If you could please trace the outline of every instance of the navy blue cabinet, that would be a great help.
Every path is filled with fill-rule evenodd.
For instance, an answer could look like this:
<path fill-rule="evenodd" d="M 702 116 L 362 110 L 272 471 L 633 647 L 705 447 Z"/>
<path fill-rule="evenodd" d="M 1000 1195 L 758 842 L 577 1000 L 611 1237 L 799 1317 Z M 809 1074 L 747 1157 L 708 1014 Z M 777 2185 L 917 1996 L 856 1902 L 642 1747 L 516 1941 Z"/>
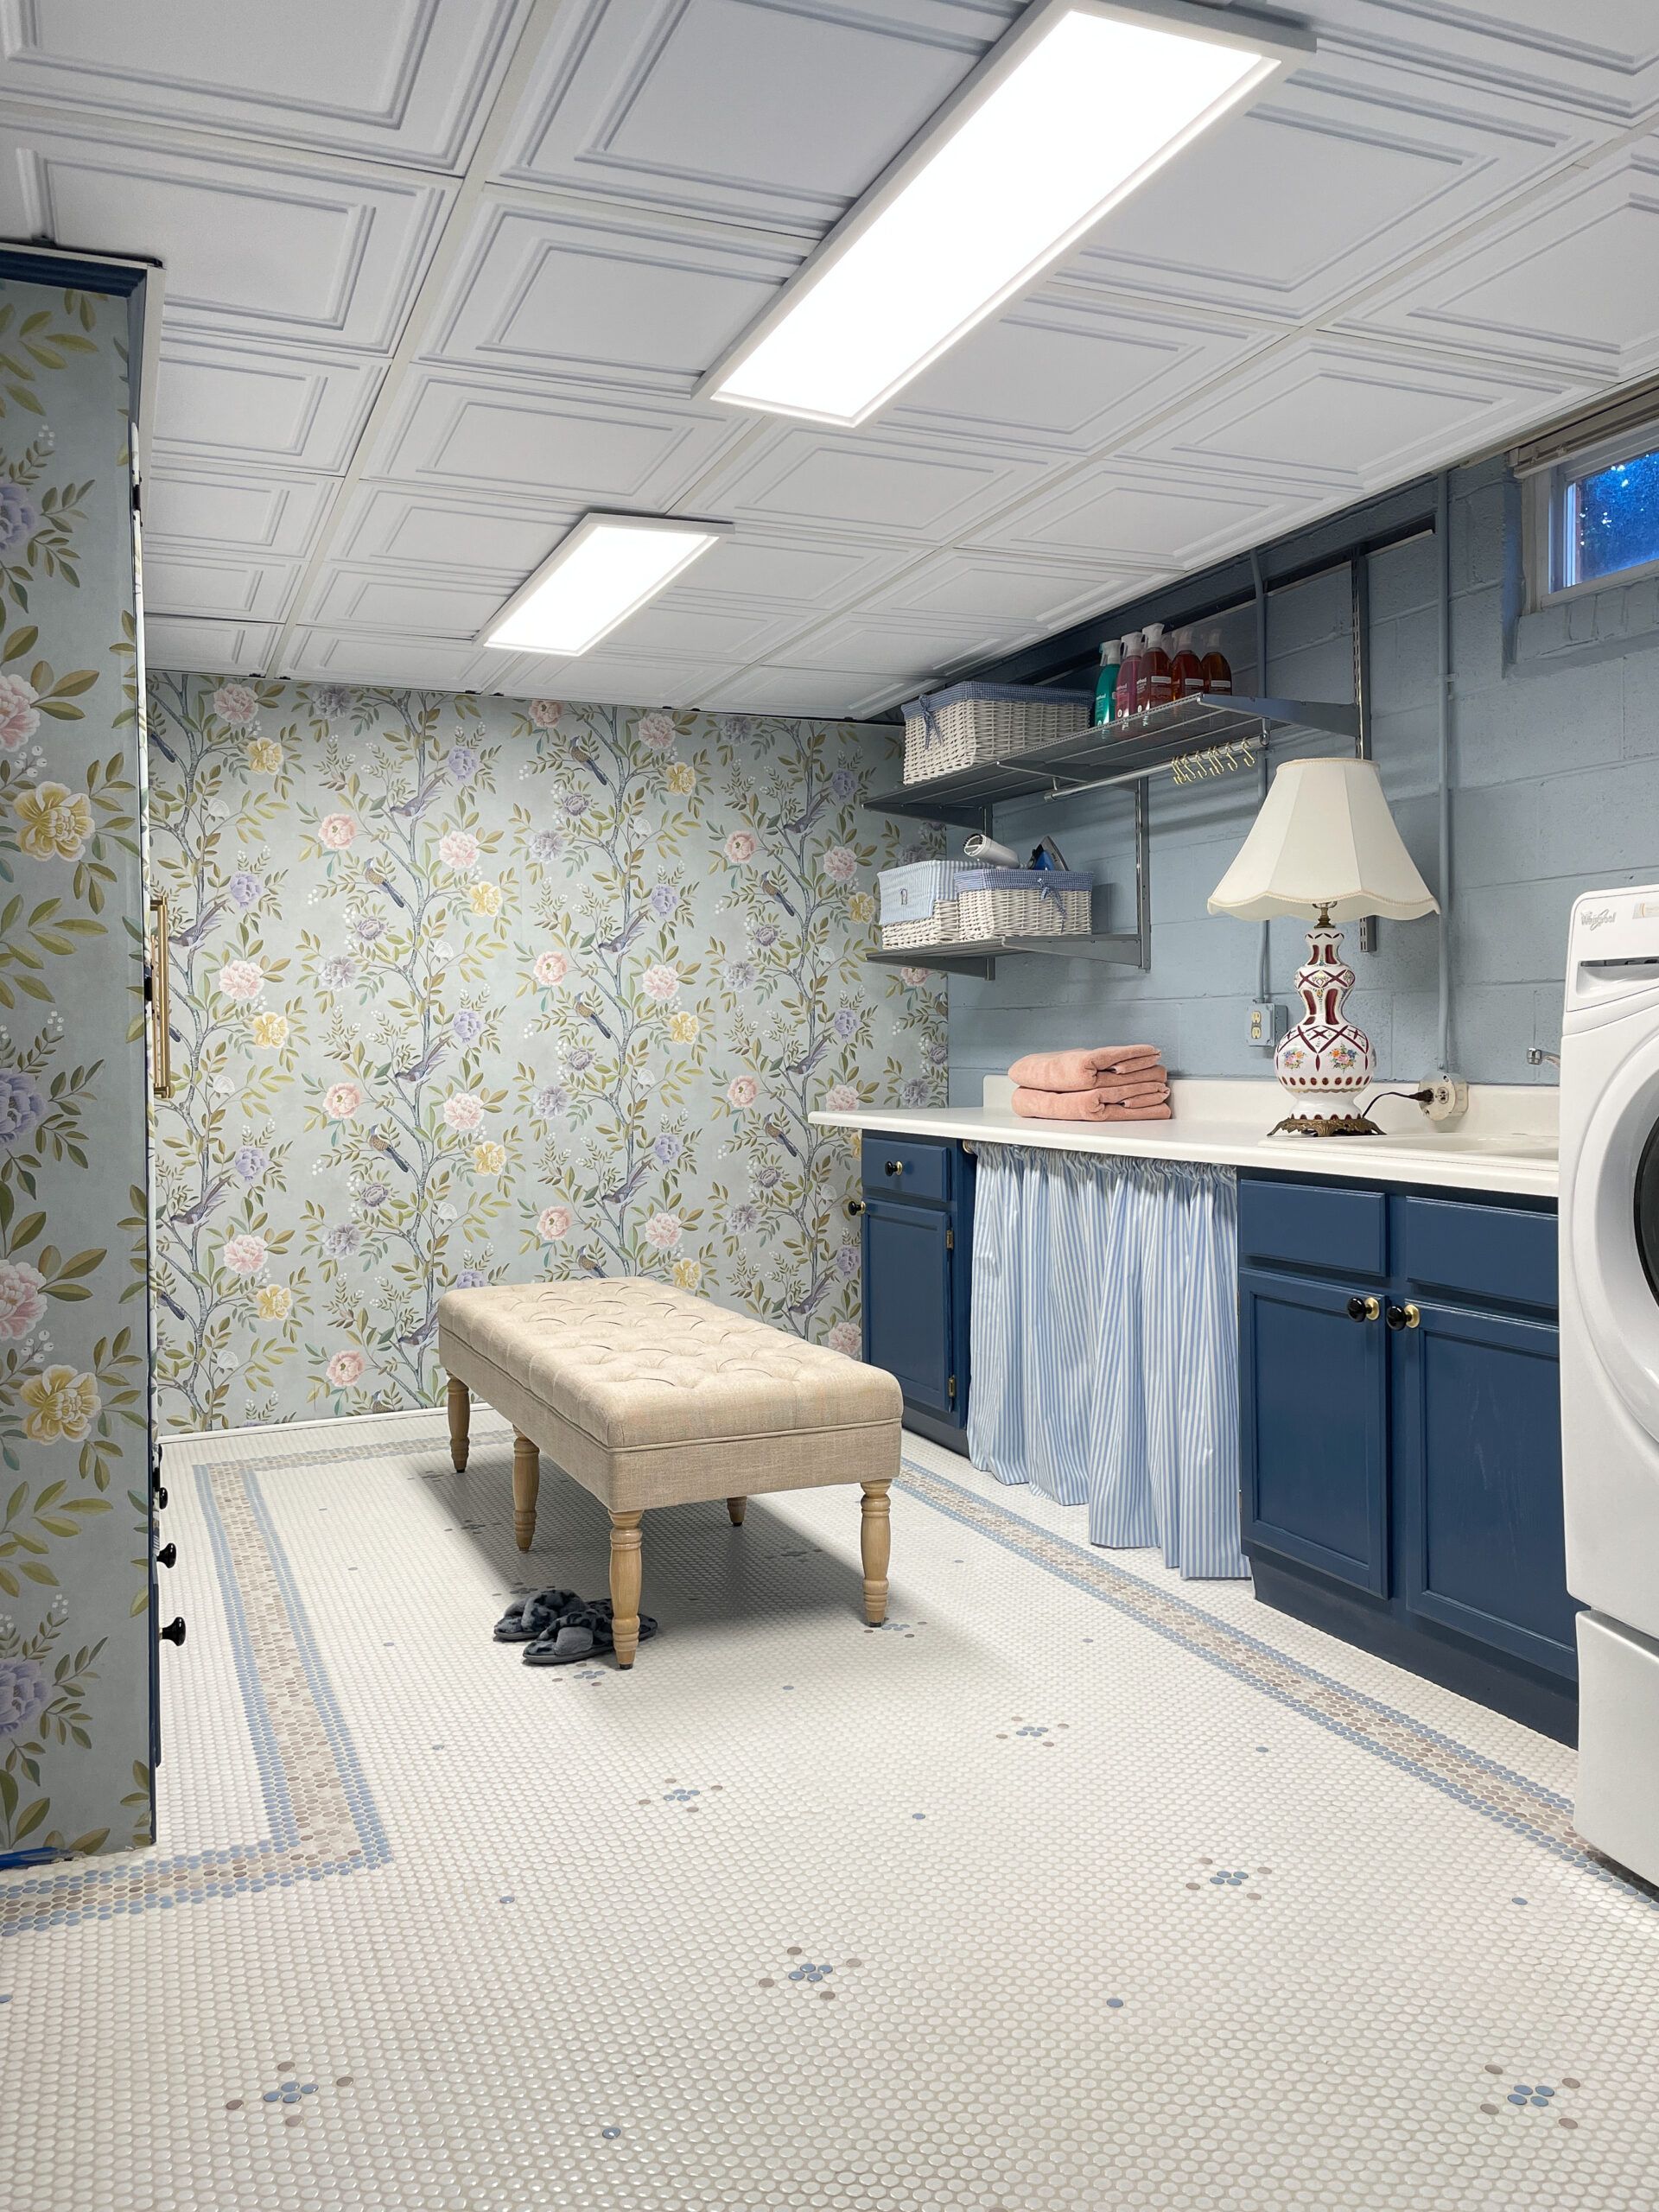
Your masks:
<path fill-rule="evenodd" d="M 1571 1740 L 1576 1726 L 1574 1603 L 1566 1590 L 1562 1525 L 1554 1207 L 1519 1199 L 1439 1194 L 1253 1175 L 1241 1177 L 1239 1211 L 1243 1526 L 1259 1597 L 1557 1736 Z"/>
<path fill-rule="evenodd" d="M 969 1375 L 969 1344 L 974 1161 L 961 1145 L 950 1140 L 893 1136 L 876 1132 L 862 1139 L 863 1357 L 895 1375 L 904 1393 L 907 1424 L 954 1449 L 964 1452 Z"/>

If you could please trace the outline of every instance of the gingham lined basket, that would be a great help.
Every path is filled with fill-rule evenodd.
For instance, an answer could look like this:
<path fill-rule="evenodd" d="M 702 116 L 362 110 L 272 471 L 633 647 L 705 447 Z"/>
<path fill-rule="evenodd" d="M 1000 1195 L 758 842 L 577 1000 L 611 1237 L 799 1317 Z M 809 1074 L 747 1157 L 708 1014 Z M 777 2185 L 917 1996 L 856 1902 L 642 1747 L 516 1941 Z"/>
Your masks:
<path fill-rule="evenodd" d="M 909 922 L 882 925 L 881 934 L 883 950 L 894 950 L 922 946 L 951 944 L 959 941 L 959 900 L 953 899 L 938 901 L 930 916 Z"/>
<path fill-rule="evenodd" d="M 966 873 L 959 879 L 958 923 L 961 943 L 1044 936 L 1087 935 L 1090 932 L 1092 878 L 1084 873 L 1049 869 L 989 869 Z"/>
<path fill-rule="evenodd" d="M 918 783 L 1052 742 L 1088 728 L 1093 721 L 1093 694 L 1047 688 L 965 683 L 906 703 L 904 782 Z"/>

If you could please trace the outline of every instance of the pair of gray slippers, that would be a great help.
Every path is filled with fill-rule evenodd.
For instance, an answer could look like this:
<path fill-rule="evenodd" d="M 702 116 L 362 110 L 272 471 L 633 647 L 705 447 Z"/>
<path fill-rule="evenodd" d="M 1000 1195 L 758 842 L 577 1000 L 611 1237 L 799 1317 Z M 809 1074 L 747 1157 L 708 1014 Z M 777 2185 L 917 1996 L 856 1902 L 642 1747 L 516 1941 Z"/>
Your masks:
<path fill-rule="evenodd" d="M 515 1599 L 494 1626 L 495 1641 L 524 1643 L 523 1663 L 534 1666 L 568 1665 L 613 1649 L 611 1600 L 586 1601 L 573 1591 L 549 1588 Z M 658 1624 L 653 1617 L 640 1615 L 639 1634 L 642 1642 L 656 1633 Z"/>

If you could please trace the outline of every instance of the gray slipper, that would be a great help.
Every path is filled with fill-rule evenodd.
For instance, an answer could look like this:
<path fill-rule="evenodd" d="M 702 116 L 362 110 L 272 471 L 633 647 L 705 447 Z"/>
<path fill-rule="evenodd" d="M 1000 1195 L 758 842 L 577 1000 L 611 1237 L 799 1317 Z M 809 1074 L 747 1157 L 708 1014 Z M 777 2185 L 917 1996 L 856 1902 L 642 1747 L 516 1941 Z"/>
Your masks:
<path fill-rule="evenodd" d="M 493 1639 L 505 1642 L 528 1642 L 550 1632 L 566 1611 L 582 1603 L 575 1592 L 549 1587 L 516 1599 L 493 1627 Z"/>
<path fill-rule="evenodd" d="M 576 1599 L 524 1648 L 524 1663 L 534 1666 L 555 1666 L 572 1663 L 613 1649 L 611 1601 L 607 1599 L 589 1603 Z M 640 1615 L 639 1639 L 642 1642 L 656 1633 L 658 1624 L 653 1617 Z"/>

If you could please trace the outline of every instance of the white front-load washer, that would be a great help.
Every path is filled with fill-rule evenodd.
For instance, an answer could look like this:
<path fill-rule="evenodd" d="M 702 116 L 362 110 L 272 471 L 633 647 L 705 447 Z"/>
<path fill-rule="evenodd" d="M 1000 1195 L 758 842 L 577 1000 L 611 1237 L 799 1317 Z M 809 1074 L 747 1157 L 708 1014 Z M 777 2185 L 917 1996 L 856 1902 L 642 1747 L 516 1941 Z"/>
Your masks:
<path fill-rule="evenodd" d="M 1579 1615 L 1580 1762 L 1574 1823 L 1586 1841 L 1644 1878 L 1659 1881 L 1659 886 L 1580 896 L 1572 912 L 1560 1062 L 1560 1338 L 1567 1578 L 1569 1589 L 1589 1610 Z"/>

